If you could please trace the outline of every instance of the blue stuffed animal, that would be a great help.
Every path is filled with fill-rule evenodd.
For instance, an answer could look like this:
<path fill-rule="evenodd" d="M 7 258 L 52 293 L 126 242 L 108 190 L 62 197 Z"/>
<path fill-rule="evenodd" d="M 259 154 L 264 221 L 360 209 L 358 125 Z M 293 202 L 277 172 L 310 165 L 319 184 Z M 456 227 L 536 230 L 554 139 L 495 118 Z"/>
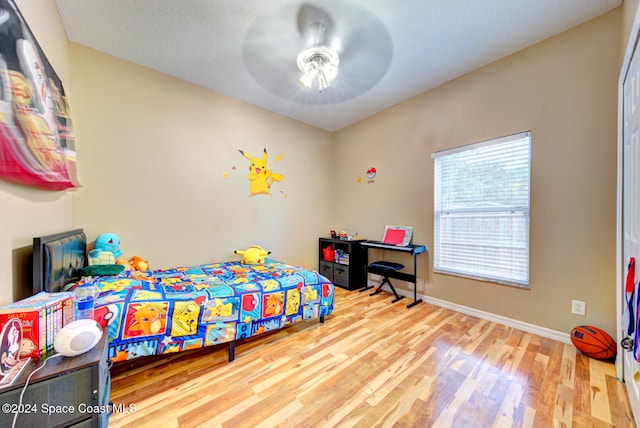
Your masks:
<path fill-rule="evenodd" d="M 111 233 L 105 233 L 98 236 L 95 242 L 95 248 L 89 252 L 89 265 L 106 264 L 115 264 L 115 260 L 122 255 L 122 250 L 119 248 L 120 242 L 118 235 Z"/>

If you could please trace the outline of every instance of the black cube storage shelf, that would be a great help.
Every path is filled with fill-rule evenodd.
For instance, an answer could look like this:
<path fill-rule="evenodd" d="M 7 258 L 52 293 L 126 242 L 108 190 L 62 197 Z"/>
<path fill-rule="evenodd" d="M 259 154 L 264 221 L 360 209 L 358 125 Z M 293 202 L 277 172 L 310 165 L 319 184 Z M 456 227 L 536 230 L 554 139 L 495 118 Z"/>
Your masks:
<path fill-rule="evenodd" d="M 359 241 L 352 241 L 335 238 L 319 238 L 319 273 L 331 280 L 337 286 L 350 290 L 362 288 L 366 286 L 366 249 L 364 249 Z"/>

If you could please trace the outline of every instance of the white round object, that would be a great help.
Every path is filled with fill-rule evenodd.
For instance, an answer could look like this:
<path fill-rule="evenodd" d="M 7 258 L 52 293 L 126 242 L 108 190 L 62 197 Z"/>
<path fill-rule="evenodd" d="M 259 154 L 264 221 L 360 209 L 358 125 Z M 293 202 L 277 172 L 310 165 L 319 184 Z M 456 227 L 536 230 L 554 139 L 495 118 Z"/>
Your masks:
<path fill-rule="evenodd" d="M 102 334 L 102 330 L 97 322 L 91 319 L 81 319 L 69 323 L 58 332 L 54 339 L 54 349 L 60 354 L 71 357 L 79 355 L 88 351 L 94 347 L 100 341 Z"/>

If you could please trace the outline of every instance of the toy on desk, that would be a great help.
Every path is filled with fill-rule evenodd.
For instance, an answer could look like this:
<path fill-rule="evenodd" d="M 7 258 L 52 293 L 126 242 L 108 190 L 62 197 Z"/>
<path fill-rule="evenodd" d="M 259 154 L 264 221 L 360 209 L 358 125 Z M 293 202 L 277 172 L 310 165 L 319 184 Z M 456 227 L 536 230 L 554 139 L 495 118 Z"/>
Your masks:
<path fill-rule="evenodd" d="M 366 236 L 360 235 L 356 232 L 356 233 L 352 235 L 343 230 L 338 234 L 333 230 L 331 230 L 330 233 L 331 238 L 338 238 L 342 240 L 353 241 L 359 241 L 366 240 Z"/>
<path fill-rule="evenodd" d="M 360 235 L 357 233 L 354 235 L 350 235 L 345 238 L 349 241 L 362 241 L 366 240 L 366 237 L 364 235 Z"/>

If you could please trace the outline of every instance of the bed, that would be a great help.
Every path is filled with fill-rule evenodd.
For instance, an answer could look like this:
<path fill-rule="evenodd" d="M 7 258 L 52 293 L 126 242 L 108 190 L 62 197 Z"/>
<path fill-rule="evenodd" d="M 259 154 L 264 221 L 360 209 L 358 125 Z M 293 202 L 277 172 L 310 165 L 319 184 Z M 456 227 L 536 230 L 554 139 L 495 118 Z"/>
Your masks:
<path fill-rule="evenodd" d="M 99 291 L 93 315 L 109 338 L 109 358 L 114 362 L 130 360 L 138 357 L 165 354 L 223 344 L 228 344 L 230 362 L 234 359 L 236 341 L 285 327 L 290 324 L 317 319 L 321 322 L 334 310 L 334 284 L 317 272 L 270 259 L 259 265 L 245 265 L 238 261 L 161 269 L 146 272 L 126 271 L 116 275 L 81 277 L 82 270 L 86 263 L 86 237 L 81 228 L 65 233 L 34 238 L 33 247 L 33 293 L 42 291 L 55 292 L 81 287 L 97 286 Z"/>

